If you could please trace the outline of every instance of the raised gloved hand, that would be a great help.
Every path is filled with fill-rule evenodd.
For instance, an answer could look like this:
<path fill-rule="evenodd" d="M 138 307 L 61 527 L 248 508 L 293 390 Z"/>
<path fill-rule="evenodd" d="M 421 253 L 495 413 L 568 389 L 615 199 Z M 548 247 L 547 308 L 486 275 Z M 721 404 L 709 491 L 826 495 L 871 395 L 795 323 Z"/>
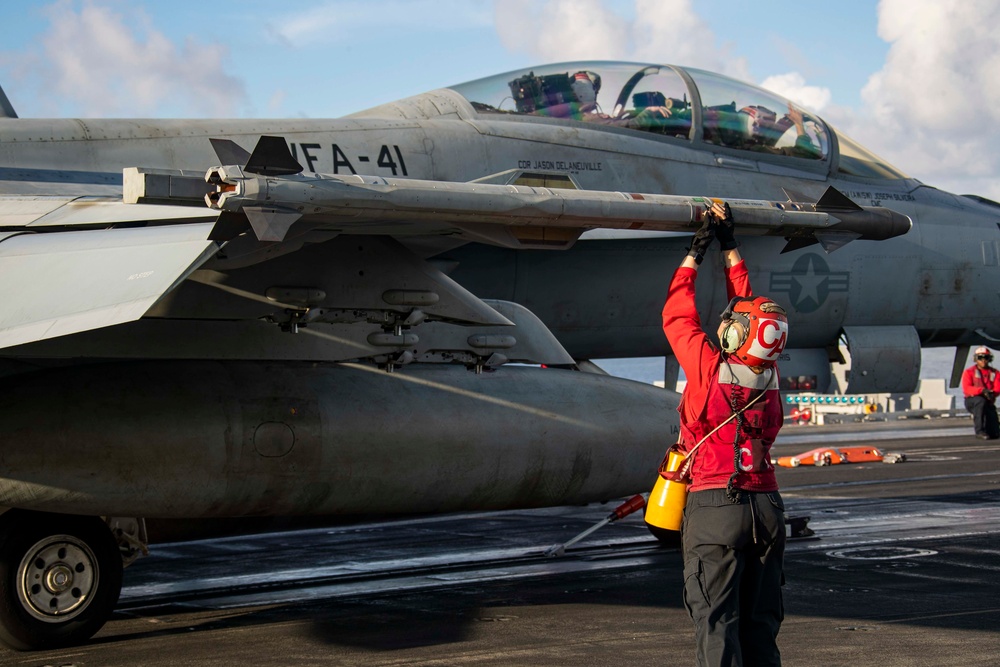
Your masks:
<path fill-rule="evenodd" d="M 719 203 L 717 202 L 713 204 L 711 211 L 717 222 L 715 229 L 717 239 L 719 239 L 721 250 L 729 250 L 737 248 L 739 244 L 735 239 L 734 234 L 735 228 L 734 219 L 730 208 L 727 203 Z"/>
<path fill-rule="evenodd" d="M 697 231 L 692 239 L 687 255 L 694 258 L 697 264 L 701 264 L 705 254 L 716 234 L 714 217 L 710 215 L 705 215 L 703 219 L 703 224 Z"/>

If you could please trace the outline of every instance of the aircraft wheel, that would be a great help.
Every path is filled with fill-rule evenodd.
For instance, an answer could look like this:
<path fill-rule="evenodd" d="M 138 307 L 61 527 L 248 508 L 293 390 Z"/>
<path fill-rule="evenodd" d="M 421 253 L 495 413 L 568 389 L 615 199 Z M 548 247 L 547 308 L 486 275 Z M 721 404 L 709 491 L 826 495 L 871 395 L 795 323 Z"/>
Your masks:
<path fill-rule="evenodd" d="M 0 517 L 0 639 L 10 647 L 21 650 L 47 649 L 80 643 L 92 637 L 110 617 L 121 590 L 123 563 L 116 541 L 105 523 L 98 518 L 12 510 Z"/>

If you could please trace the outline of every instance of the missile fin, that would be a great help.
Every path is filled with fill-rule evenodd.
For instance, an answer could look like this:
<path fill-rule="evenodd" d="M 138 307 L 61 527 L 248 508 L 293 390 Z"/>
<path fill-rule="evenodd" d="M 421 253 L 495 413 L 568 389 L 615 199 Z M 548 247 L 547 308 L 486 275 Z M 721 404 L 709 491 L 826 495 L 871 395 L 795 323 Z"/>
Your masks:
<path fill-rule="evenodd" d="M 812 201 L 812 197 L 807 196 L 801 192 L 788 187 L 782 187 L 782 190 L 788 199 L 789 202 L 803 203 Z"/>
<path fill-rule="evenodd" d="M 791 237 L 785 247 L 781 250 L 779 254 L 782 254 L 810 246 L 819 242 L 816 238 L 810 237 Z"/>
<path fill-rule="evenodd" d="M 271 208 L 255 207 L 243 207 L 243 211 L 259 241 L 281 242 L 286 236 L 291 225 L 302 217 L 298 212 Z"/>
<path fill-rule="evenodd" d="M 251 228 L 250 222 L 245 214 L 241 211 L 237 212 L 221 211 L 215 225 L 214 225 L 208 238 L 213 241 L 220 242 L 226 242 L 238 236 Z"/>
<path fill-rule="evenodd" d="M 824 231 L 815 233 L 816 239 L 828 254 L 844 246 L 848 243 L 861 237 L 860 233 L 848 231 Z"/>
<path fill-rule="evenodd" d="M 284 138 L 264 135 L 260 138 L 244 168 L 248 172 L 268 176 L 291 175 L 301 173 L 303 168 L 292 155 Z"/>
<path fill-rule="evenodd" d="M 815 207 L 817 211 L 833 210 L 835 209 L 842 210 L 861 211 L 863 208 L 831 185 L 816 203 Z"/>
<path fill-rule="evenodd" d="M 248 163 L 251 157 L 251 154 L 232 140 L 211 138 L 210 139 L 212 146 L 222 165 L 237 165 L 242 166 Z"/>

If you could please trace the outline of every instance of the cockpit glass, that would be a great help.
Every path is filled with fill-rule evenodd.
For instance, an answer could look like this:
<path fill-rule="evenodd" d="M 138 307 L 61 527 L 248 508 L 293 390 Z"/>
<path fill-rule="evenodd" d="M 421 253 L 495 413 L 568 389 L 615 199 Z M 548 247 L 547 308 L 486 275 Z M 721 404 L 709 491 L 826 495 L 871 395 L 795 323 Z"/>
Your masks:
<path fill-rule="evenodd" d="M 908 178 L 905 174 L 875 155 L 853 140 L 838 131 L 837 134 L 840 156 L 838 168 L 838 172 L 845 175 L 877 179 L 901 179 Z"/>
<path fill-rule="evenodd" d="M 704 142 L 733 149 L 813 160 L 829 160 L 831 149 L 831 131 L 820 118 L 772 92 L 721 75 L 690 68 L 684 70 L 696 84 L 701 108 L 692 110 L 693 94 L 676 67 L 614 62 L 578 62 L 542 66 L 512 72 L 453 86 L 479 113 L 562 119 L 691 139 L 698 133 Z M 906 176 L 847 137 L 838 134 L 840 148 L 839 169 L 842 174 L 870 178 L 902 178 Z M 701 127 L 694 125 L 700 114 Z"/>
<path fill-rule="evenodd" d="M 690 95 L 684 80 L 670 66 L 645 66 L 637 64 L 599 62 L 566 63 L 535 68 L 529 71 L 518 71 L 451 87 L 466 98 L 479 113 L 498 113 L 557 118 L 639 130 L 689 139 L 692 126 Z"/>
<path fill-rule="evenodd" d="M 818 160 L 827 159 L 830 150 L 829 133 L 821 120 L 783 98 L 766 90 L 713 73 L 689 68 L 685 69 L 695 82 L 701 97 L 703 141 L 717 145 L 744 150 Z"/>

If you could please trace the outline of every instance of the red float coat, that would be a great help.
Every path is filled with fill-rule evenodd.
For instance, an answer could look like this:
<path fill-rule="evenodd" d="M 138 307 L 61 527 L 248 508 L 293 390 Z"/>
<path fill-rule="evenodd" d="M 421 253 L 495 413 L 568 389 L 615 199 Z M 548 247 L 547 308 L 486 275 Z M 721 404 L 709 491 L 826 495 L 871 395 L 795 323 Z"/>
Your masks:
<path fill-rule="evenodd" d="M 962 381 L 963 392 L 965 397 L 971 397 L 981 395 L 986 388 L 993 392 L 994 400 L 1000 392 L 1000 371 L 991 367 L 982 370 L 982 374 L 978 372 L 978 365 L 974 365 L 966 369 L 963 374 Z"/>
<path fill-rule="evenodd" d="M 679 405 L 681 438 L 679 447 L 686 452 L 734 412 L 731 401 L 735 398 L 737 407 L 745 405 L 762 391 L 767 393 L 739 417 L 732 420 L 709 437 L 693 456 L 691 491 L 725 488 L 736 468 L 734 442 L 739 437 L 741 472 L 734 483 L 735 487 L 747 491 L 770 492 L 778 489 L 769 450 L 783 422 L 783 410 L 780 399 L 776 366 L 757 376 L 734 356 L 724 355 L 702 330 L 695 304 L 696 269 L 681 267 L 674 274 L 662 315 L 664 332 L 687 378 L 687 383 Z M 727 298 L 752 296 L 752 292 L 745 263 L 741 261 L 726 270 Z"/>

